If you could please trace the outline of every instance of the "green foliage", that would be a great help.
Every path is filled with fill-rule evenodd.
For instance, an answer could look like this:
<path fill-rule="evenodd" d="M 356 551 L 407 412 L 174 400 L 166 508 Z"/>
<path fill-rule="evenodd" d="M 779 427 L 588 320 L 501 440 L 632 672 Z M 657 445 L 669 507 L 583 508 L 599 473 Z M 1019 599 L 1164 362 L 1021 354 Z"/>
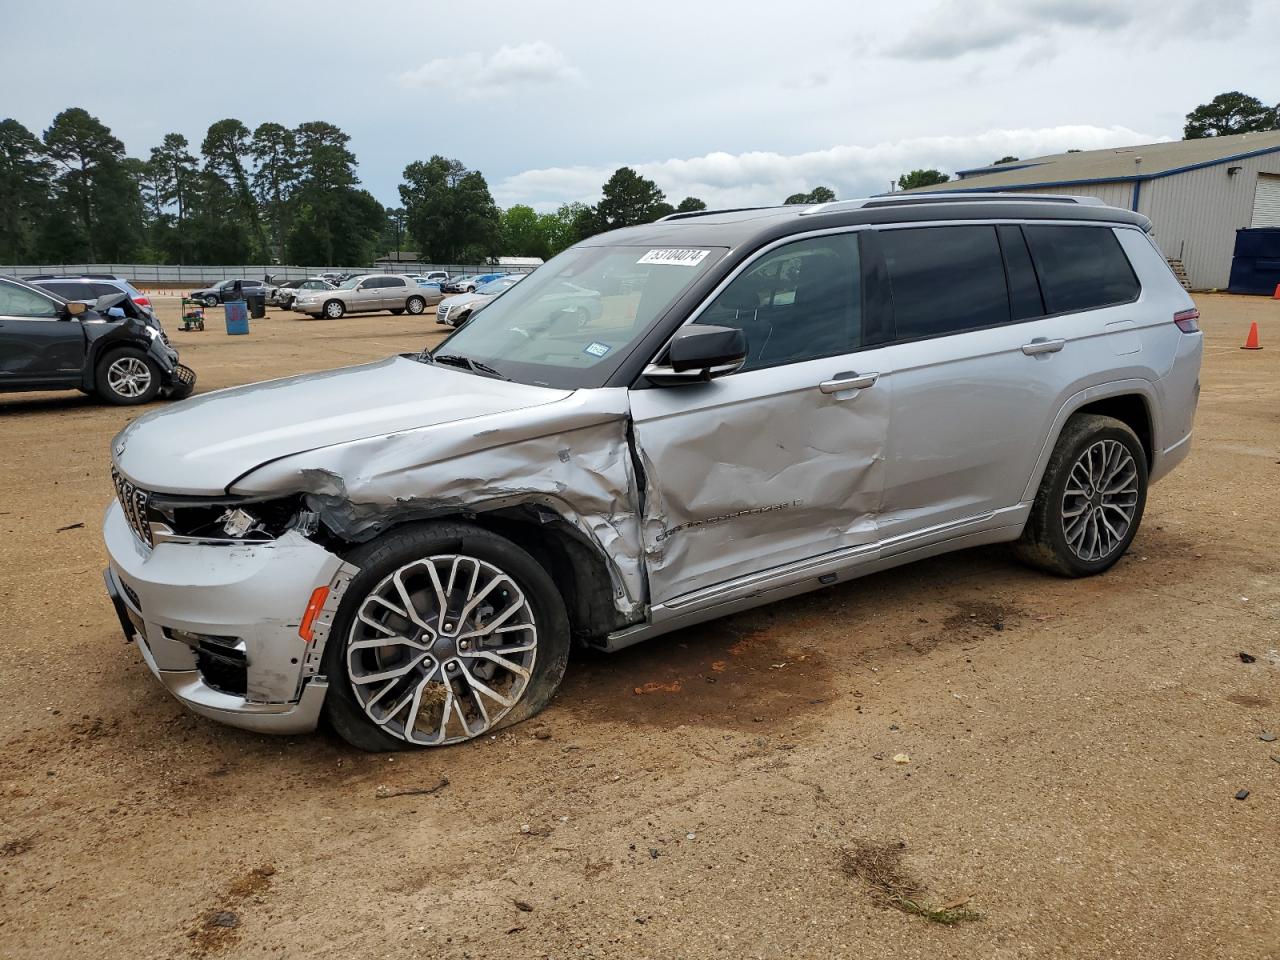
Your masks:
<path fill-rule="evenodd" d="M 502 216 L 502 249 L 505 254 L 513 256 L 536 257 L 547 259 L 552 255 L 548 227 L 554 230 L 559 224 L 554 225 L 544 217 L 540 217 L 532 207 L 517 204 L 506 210 Z"/>
<path fill-rule="evenodd" d="M 837 198 L 835 192 L 826 186 L 819 186 L 806 193 L 796 193 L 786 198 L 784 205 L 795 205 L 800 204 L 807 205 L 831 202 Z"/>
<path fill-rule="evenodd" d="M 1010 155 L 1006 155 L 993 163 L 992 166 L 1019 161 L 1018 157 Z"/>
<path fill-rule="evenodd" d="M 499 254 L 502 237 L 502 218 L 482 174 L 469 170 L 459 161 L 435 155 L 427 161 L 416 161 L 406 166 L 399 192 L 406 212 L 408 227 L 420 246 L 422 258 L 433 262 L 452 263 L 491 258 Z"/>
<path fill-rule="evenodd" d="M 1184 135 L 1185 139 L 1194 139 L 1270 130 L 1280 128 L 1280 105 L 1271 108 L 1256 98 L 1235 90 L 1217 95 L 1209 103 L 1200 105 L 1187 114 Z"/>
<path fill-rule="evenodd" d="M 905 190 L 945 183 L 950 180 L 950 176 L 935 169 L 917 169 L 899 177 L 897 182 L 899 189 Z"/>
<path fill-rule="evenodd" d="M 596 217 L 604 230 L 651 222 L 675 210 L 665 203 L 665 196 L 653 181 L 641 176 L 633 168 L 623 167 L 617 170 L 602 187 L 602 198 L 596 208 Z"/>
<path fill-rule="evenodd" d="M 693 212 L 702 211 L 707 209 L 707 205 L 703 200 L 693 197 L 686 197 L 676 206 L 676 212 Z"/>
<path fill-rule="evenodd" d="M 54 166 L 44 155 L 44 147 L 33 133 L 15 119 L 0 120 L 0 262 L 27 262 L 36 258 L 39 247 L 38 239 L 41 224 L 48 216 Z"/>

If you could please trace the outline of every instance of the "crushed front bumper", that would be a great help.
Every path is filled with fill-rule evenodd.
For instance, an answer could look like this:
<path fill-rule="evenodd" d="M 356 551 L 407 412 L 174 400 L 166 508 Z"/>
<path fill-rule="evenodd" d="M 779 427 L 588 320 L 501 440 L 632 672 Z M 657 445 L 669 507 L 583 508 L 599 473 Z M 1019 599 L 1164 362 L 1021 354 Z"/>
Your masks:
<path fill-rule="evenodd" d="M 197 714 L 234 726 L 263 733 L 296 734 L 315 729 L 328 684 L 319 671 L 323 645 L 351 570 L 341 559 L 294 532 L 272 542 L 223 544 L 162 542 L 150 550 L 133 534 L 118 503 L 113 501 L 104 519 L 104 538 L 111 561 L 104 574 L 107 590 L 128 640 L 136 642 L 149 669 L 180 702 Z M 299 636 L 299 623 L 314 588 L 329 585 L 329 596 L 315 623 L 312 643 Z"/>

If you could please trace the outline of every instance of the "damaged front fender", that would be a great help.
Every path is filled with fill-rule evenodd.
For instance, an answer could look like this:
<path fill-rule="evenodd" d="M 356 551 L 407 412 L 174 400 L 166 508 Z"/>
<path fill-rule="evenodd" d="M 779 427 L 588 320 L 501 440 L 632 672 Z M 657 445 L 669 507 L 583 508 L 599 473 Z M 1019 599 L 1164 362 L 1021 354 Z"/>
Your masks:
<path fill-rule="evenodd" d="M 612 579 L 614 607 L 627 623 L 641 618 L 647 601 L 636 480 L 627 433 L 629 418 L 627 391 L 620 389 L 579 390 L 560 401 L 531 408 L 442 423 L 329 446 L 279 459 L 247 473 L 232 484 L 229 493 L 250 496 L 302 493 L 330 532 L 346 541 L 363 542 L 403 522 L 472 513 L 478 514 L 519 505 L 533 505 L 553 512 L 573 526 L 598 551 Z"/>

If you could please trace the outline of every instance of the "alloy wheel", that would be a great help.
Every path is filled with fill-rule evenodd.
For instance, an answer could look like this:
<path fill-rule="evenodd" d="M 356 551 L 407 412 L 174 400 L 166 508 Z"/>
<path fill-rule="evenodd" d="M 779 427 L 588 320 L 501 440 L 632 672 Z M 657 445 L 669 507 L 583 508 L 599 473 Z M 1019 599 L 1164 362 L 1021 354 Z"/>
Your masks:
<path fill-rule="evenodd" d="M 1062 499 L 1061 516 L 1066 545 L 1079 560 L 1094 562 L 1107 558 L 1123 544 L 1135 517 L 1139 498 L 1139 472 L 1133 456 L 1122 442 L 1105 438 L 1089 445 L 1071 467 Z"/>
<path fill-rule="evenodd" d="M 143 360 L 132 356 L 126 356 L 117 359 L 108 366 L 107 373 L 107 380 L 110 389 L 119 396 L 132 399 L 142 396 L 151 387 L 152 377 L 151 370 Z"/>
<path fill-rule="evenodd" d="M 353 692 L 368 718 L 393 737 L 418 745 L 441 745 L 475 738 L 496 726 L 522 698 L 529 684 L 537 655 L 538 633 L 532 607 L 512 577 L 491 563 L 470 556 L 450 554 L 427 557 L 401 566 L 378 583 L 362 601 L 346 641 L 346 665 Z"/>

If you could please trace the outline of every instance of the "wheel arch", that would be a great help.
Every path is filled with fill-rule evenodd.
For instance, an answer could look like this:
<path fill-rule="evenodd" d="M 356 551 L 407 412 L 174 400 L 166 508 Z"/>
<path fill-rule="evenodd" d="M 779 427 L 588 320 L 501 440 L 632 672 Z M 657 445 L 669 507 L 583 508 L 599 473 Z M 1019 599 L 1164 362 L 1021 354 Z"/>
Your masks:
<path fill-rule="evenodd" d="M 1034 500 L 1050 458 L 1065 425 L 1072 416 L 1081 413 L 1090 413 L 1110 416 L 1127 424 L 1137 434 L 1147 460 L 1148 471 L 1152 470 L 1158 451 L 1159 428 L 1157 398 L 1153 384 L 1148 380 L 1134 379 L 1097 385 L 1078 392 L 1067 399 L 1062 405 L 1052 424 L 1023 495 L 1023 502 Z"/>

